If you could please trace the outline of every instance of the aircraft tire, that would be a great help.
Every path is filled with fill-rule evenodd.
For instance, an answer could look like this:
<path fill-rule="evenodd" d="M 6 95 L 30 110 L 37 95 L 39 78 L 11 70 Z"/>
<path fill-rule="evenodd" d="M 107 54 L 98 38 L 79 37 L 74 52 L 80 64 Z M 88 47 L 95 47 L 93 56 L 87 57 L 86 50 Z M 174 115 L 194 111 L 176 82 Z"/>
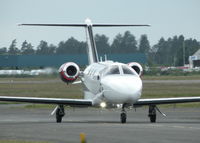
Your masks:
<path fill-rule="evenodd" d="M 62 112 L 60 108 L 58 108 L 56 112 L 56 121 L 57 123 L 61 123 L 62 122 L 62 118 L 64 115 L 63 114 L 63 110 Z"/>
<path fill-rule="evenodd" d="M 150 121 L 151 123 L 155 123 L 156 121 L 156 115 L 150 115 Z"/>
<path fill-rule="evenodd" d="M 122 112 L 124 113 L 121 113 L 121 121 L 122 125 L 124 123 L 126 123 L 126 113 Z"/>
<path fill-rule="evenodd" d="M 56 116 L 56 121 L 57 123 L 61 123 L 62 121 L 62 116 Z"/>

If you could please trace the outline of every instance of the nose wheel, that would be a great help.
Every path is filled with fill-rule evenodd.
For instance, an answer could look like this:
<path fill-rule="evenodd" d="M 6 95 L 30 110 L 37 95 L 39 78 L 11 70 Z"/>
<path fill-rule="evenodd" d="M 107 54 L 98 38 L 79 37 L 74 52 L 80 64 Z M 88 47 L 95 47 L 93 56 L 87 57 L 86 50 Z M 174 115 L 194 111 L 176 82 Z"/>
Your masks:
<path fill-rule="evenodd" d="M 56 111 L 56 121 L 57 123 L 61 123 L 62 121 L 63 116 L 65 115 L 64 106 L 63 105 L 59 105 Z"/>
<path fill-rule="evenodd" d="M 122 109 L 121 117 L 121 121 L 122 125 L 124 123 L 126 123 L 126 119 L 127 117 L 125 109 L 125 104 L 123 104 Z"/>

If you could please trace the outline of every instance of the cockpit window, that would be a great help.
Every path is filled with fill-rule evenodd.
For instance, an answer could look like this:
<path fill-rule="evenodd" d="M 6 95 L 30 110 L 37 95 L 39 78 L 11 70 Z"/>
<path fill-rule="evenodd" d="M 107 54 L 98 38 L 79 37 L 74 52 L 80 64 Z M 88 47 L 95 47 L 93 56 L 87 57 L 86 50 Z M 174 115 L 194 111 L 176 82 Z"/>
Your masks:
<path fill-rule="evenodd" d="M 120 74 L 119 68 L 116 64 L 116 66 L 112 66 L 108 71 L 106 74 L 106 75 L 115 74 Z"/>
<path fill-rule="evenodd" d="M 124 74 L 132 74 L 133 76 L 134 72 L 132 70 L 127 67 L 123 65 L 122 68 Z"/>

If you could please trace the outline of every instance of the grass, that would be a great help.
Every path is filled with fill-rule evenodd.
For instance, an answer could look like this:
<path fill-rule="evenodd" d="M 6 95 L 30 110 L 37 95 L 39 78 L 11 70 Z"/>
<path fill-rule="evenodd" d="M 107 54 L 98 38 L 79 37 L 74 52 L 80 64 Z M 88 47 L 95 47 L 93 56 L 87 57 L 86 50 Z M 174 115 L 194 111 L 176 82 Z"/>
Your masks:
<path fill-rule="evenodd" d="M 37 108 L 44 109 L 51 109 L 49 108 L 53 109 L 57 106 L 56 105 L 48 104 L 30 104 L 26 105 L 22 108 L 26 107 L 24 108 L 31 109 L 36 108 L 39 109 Z"/>
<path fill-rule="evenodd" d="M 0 96 L 16 96 L 37 97 L 61 98 L 82 98 L 83 96 L 81 84 L 75 85 L 70 84 L 68 85 L 60 81 L 59 82 L 59 78 L 51 77 L 53 78 L 40 77 L 36 77 L 34 78 L 0 78 L 0 81 L 41 81 L 56 80 L 56 82 L 47 82 L 38 84 L 34 83 L 21 83 L 15 84 L 11 82 L 0 84 Z M 200 84 L 198 83 L 183 83 L 185 84 L 176 83 L 170 84 L 172 83 L 144 83 L 143 87 L 143 91 L 142 98 L 154 98 L 175 97 L 196 96 L 200 96 Z M 144 76 L 143 79 L 146 80 L 189 80 L 194 79 L 192 80 L 200 79 L 200 76 L 148 76 Z M 28 104 L 27 108 L 34 108 L 38 106 L 41 108 L 51 107 L 51 105 L 34 105 L 30 104 L 30 107 Z M 186 104 L 180 104 L 180 106 L 190 106 L 188 107 L 199 106 L 200 108 L 200 103 L 190 103 Z M 4 102 L 2 103 L 8 104 L 11 102 Z"/>
<path fill-rule="evenodd" d="M 142 97 L 145 98 L 156 98 L 173 97 L 178 97 L 195 96 L 200 96 L 200 85 L 196 83 L 188 84 L 178 84 L 164 83 L 166 84 L 158 83 L 145 83 L 143 86 L 143 92 Z"/>
<path fill-rule="evenodd" d="M 0 77 L 0 81 L 33 81 L 31 80 L 35 81 L 48 80 L 57 80 L 58 78 L 59 77 L 50 76 L 46 76 L 40 77 L 42 76 L 37 76 L 33 77 L 34 76 L 30 77 Z"/>
<path fill-rule="evenodd" d="M 193 75 L 189 76 L 143 76 L 142 79 L 145 80 L 200 80 L 200 75 Z"/>
<path fill-rule="evenodd" d="M 17 96 L 36 97 L 56 97 L 65 98 L 63 97 L 70 98 L 81 98 L 82 92 L 81 94 L 80 85 L 72 85 L 70 84 L 68 85 L 60 81 L 61 82 L 57 82 L 53 83 L 52 82 L 48 83 L 39 83 L 41 84 L 33 83 L 25 83 L 15 84 L 11 82 L 10 83 L 0 84 L 0 96 Z M 18 78 L 10 79 L 7 78 L 6 80 L 4 78 L 4 81 L 9 80 L 17 81 L 32 81 L 32 79 L 28 78 L 21 79 L 21 78 L 18 80 Z M 41 78 L 37 78 L 36 80 L 41 81 L 48 80 L 45 78 L 46 79 Z M 33 79 L 34 81 L 35 81 L 35 79 Z"/>
<path fill-rule="evenodd" d="M 0 140 L 0 143 L 49 143 L 51 142 L 39 141 L 27 141 L 13 140 Z"/>

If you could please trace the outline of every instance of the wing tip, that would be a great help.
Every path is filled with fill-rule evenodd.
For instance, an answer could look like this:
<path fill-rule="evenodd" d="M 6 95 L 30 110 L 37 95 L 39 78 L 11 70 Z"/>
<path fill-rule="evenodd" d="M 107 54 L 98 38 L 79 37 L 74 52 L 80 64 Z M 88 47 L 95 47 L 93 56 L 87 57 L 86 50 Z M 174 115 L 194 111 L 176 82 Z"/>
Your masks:
<path fill-rule="evenodd" d="M 18 23 L 17 22 L 17 26 L 22 26 L 24 24 Z"/>

